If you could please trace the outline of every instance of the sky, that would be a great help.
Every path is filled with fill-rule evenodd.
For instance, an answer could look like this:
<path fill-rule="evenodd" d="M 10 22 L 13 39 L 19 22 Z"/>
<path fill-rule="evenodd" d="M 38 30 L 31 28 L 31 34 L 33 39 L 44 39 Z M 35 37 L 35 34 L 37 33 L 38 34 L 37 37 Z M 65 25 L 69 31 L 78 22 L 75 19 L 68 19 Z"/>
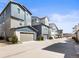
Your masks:
<path fill-rule="evenodd" d="M 37 16 L 41 17 L 48 16 L 49 18 L 49 22 L 51 23 L 55 23 L 59 29 L 63 29 L 63 32 L 66 33 L 70 33 L 74 30 L 71 28 L 75 27 L 73 26 L 79 23 L 79 0 L 13 0 L 16 2 L 20 3 L 24 5 L 31 11 L 33 16 Z M 10 0 L 0 0 L 0 13 L 2 11 L 9 1 Z"/>

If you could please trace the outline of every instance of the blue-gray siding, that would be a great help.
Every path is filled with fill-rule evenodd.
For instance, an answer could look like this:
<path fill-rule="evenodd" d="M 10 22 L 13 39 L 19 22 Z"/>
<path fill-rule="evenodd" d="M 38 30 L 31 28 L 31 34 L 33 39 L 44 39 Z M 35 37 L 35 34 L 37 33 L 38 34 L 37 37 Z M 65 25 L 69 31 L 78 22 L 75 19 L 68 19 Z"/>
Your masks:
<path fill-rule="evenodd" d="M 41 36 L 45 37 L 43 36 L 46 35 L 48 39 L 48 27 L 47 27 L 43 25 L 36 25 L 34 26 L 33 27 L 38 30 L 37 35 L 37 37 Z"/>
<path fill-rule="evenodd" d="M 31 27 L 31 15 L 26 11 L 25 11 L 19 6 L 15 4 L 11 4 L 11 16 L 24 20 L 25 25 L 24 23 L 25 27 L 26 26 L 30 25 Z M 18 13 L 18 8 L 20 11 L 20 13 Z"/>

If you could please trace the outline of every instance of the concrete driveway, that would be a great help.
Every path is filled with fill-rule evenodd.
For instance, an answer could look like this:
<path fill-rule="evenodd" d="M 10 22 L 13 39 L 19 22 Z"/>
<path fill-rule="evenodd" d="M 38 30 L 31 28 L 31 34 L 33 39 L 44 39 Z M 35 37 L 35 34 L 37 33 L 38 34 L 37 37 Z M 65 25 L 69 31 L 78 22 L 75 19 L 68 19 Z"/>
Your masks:
<path fill-rule="evenodd" d="M 8 45 L 10 46 L 1 47 L 0 50 L 0 57 L 5 58 L 75 58 L 76 56 L 74 48 L 74 42 L 71 40 L 66 39 L 68 38 L 63 38 L 61 39 L 52 40 L 40 41 L 34 41 L 26 42 L 22 44 Z"/>
<path fill-rule="evenodd" d="M 8 43 L 4 40 L 0 40 L 0 47 L 4 47 L 8 45 L 10 44 L 6 44 Z"/>

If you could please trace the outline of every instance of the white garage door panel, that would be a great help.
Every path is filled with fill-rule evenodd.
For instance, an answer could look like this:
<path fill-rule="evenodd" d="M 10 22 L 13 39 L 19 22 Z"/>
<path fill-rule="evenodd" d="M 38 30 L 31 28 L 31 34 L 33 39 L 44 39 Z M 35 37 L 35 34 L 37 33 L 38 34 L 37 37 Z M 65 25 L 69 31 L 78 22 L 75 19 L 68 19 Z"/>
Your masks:
<path fill-rule="evenodd" d="M 33 39 L 33 34 L 21 33 L 20 36 L 20 38 L 22 42 L 27 41 L 32 41 Z"/>

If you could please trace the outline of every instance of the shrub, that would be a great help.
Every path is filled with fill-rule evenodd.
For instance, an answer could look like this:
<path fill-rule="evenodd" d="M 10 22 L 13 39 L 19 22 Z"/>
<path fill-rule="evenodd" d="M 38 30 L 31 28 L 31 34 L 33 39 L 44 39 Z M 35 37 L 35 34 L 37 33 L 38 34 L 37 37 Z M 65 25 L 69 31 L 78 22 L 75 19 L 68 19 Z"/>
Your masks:
<path fill-rule="evenodd" d="M 6 37 L 6 41 L 9 42 L 10 42 L 9 39 L 9 37 Z"/>
<path fill-rule="evenodd" d="M 0 35 L 0 40 L 3 40 L 5 38 L 1 36 Z"/>
<path fill-rule="evenodd" d="M 45 39 L 44 38 L 43 36 L 42 36 L 40 36 L 36 39 L 40 41 Z"/>
<path fill-rule="evenodd" d="M 53 37 L 49 37 L 50 40 L 54 38 Z"/>
<path fill-rule="evenodd" d="M 44 40 L 44 37 L 41 37 L 41 40 Z"/>
<path fill-rule="evenodd" d="M 13 36 L 9 38 L 9 42 L 10 41 L 14 44 L 18 43 L 18 39 L 16 35 L 13 35 Z"/>

